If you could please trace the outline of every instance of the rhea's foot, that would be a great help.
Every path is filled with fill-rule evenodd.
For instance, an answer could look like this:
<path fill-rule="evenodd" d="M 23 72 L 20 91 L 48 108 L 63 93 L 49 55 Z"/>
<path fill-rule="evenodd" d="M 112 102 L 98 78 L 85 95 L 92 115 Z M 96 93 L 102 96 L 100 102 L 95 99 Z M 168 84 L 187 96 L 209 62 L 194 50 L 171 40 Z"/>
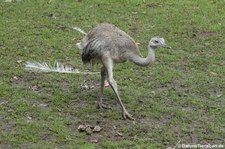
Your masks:
<path fill-rule="evenodd" d="M 131 120 L 135 120 L 132 116 L 132 115 L 128 113 L 126 109 L 124 109 L 123 112 L 123 118 L 126 119 L 127 119 L 127 118 Z"/>
<path fill-rule="evenodd" d="M 105 104 L 104 103 L 99 101 L 97 105 L 99 109 L 104 109 L 102 108 L 107 109 L 111 109 L 113 108 L 109 105 Z"/>

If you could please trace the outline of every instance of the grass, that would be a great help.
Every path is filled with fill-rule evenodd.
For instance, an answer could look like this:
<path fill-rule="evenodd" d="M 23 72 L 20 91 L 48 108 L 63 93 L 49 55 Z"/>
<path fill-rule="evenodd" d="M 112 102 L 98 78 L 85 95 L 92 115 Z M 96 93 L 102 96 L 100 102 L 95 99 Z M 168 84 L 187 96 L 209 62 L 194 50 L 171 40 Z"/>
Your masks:
<path fill-rule="evenodd" d="M 225 132 L 225 69 L 224 64 L 225 46 L 224 35 L 225 27 L 224 0 L 213 1 L 209 0 L 189 1 L 156 1 L 138 0 L 134 1 L 122 0 L 98 0 L 88 1 L 80 0 L 76 1 L 70 0 L 61 1 L 57 0 L 22 0 L 10 2 L 0 1 L 0 29 L 0 124 L 0 148 L 130 148 L 160 148 L 173 147 L 180 140 L 180 144 L 224 144 Z M 156 54 L 156 61 L 153 65 L 143 68 L 130 63 L 117 64 L 114 69 L 114 74 L 118 84 L 121 96 L 127 108 L 136 118 L 136 125 L 131 121 L 122 119 L 120 108 L 111 89 L 107 88 L 105 92 L 105 102 L 109 103 L 113 108 L 112 110 L 102 110 L 96 109 L 96 102 L 98 98 L 100 79 L 100 75 L 85 75 L 29 72 L 24 69 L 25 62 L 34 60 L 52 63 L 56 61 L 75 66 L 82 70 L 100 71 L 100 66 L 83 65 L 78 51 L 75 45 L 84 36 L 79 33 L 65 30 L 65 27 L 75 26 L 80 27 L 87 31 L 100 22 L 113 23 L 133 37 L 140 45 L 140 49 L 143 55 L 147 55 L 146 46 L 150 38 L 156 35 L 164 37 L 172 48 L 171 50 L 157 49 Z M 104 129 L 100 132 L 89 135 L 78 132 L 77 128 L 81 124 L 98 125 Z M 94 88 L 85 90 L 80 87 L 85 83 Z M 120 132 L 123 136 L 116 135 L 114 127 Z"/>

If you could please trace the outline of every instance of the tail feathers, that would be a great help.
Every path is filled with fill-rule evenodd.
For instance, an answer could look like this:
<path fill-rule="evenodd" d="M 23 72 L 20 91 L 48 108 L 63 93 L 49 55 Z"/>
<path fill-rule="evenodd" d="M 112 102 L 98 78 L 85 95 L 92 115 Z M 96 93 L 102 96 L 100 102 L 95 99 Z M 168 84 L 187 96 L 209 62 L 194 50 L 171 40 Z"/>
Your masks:
<path fill-rule="evenodd" d="M 84 64 L 91 62 L 93 55 L 92 57 L 92 52 L 94 52 L 90 50 L 87 52 L 83 52 L 82 55 L 82 60 Z"/>
<path fill-rule="evenodd" d="M 93 50 L 95 49 L 99 49 L 100 51 L 99 44 L 95 44 L 98 43 L 97 40 L 93 39 L 92 40 L 91 39 L 83 49 L 82 52 L 82 60 L 84 63 L 88 63 L 92 61 L 93 59 L 97 58 L 99 54 L 98 55 L 98 50 Z"/>
<path fill-rule="evenodd" d="M 76 27 L 72 27 L 72 29 L 81 33 L 85 35 L 88 34 L 80 28 Z"/>
<path fill-rule="evenodd" d="M 62 64 L 58 62 L 57 62 L 53 65 L 48 64 L 44 62 L 43 63 L 37 62 L 27 62 L 25 66 L 25 69 L 30 70 L 42 72 L 51 72 L 64 73 L 68 73 L 85 74 L 96 74 L 100 72 L 90 72 L 86 71 L 82 72 L 77 69 L 75 69 L 69 66 L 65 66 Z"/>

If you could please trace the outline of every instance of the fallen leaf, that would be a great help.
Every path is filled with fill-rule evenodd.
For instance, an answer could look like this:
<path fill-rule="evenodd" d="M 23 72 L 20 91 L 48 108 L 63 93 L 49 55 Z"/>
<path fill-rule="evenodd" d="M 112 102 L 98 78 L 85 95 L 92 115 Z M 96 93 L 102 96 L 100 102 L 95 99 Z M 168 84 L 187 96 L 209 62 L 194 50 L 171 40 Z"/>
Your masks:
<path fill-rule="evenodd" d="M 16 76 L 14 76 L 13 79 L 18 80 L 18 77 Z"/>
<path fill-rule="evenodd" d="M 32 117 L 31 116 L 27 116 L 27 119 L 32 120 Z"/>
<path fill-rule="evenodd" d="M 48 105 L 49 104 L 45 104 L 43 103 L 38 105 L 41 107 L 47 107 Z"/>
<path fill-rule="evenodd" d="M 34 91 L 39 91 L 40 87 L 37 85 L 35 85 L 30 88 Z"/>
<path fill-rule="evenodd" d="M 53 2 L 53 0 L 49 0 L 48 2 L 49 4 Z"/>
<path fill-rule="evenodd" d="M 206 41 L 205 46 L 209 46 L 211 44 L 207 42 Z"/>
<path fill-rule="evenodd" d="M 214 72 L 210 72 L 212 75 L 217 76 L 218 74 Z"/>
<path fill-rule="evenodd" d="M 18 65 L 19 64 L 23 62 L 23 60 L 17 60 Z"/>
<path fill-rule="evenodd" d="M 155 91 L 151 91 L 151 93 L 154 97 L 156 93 Z"/>
<path fill-rule="evenodd" d="M 89 89 L 92 89 L 96 86 L 93 85 L 89 87 L 91 88 Z"/>
<path fill-rule="evenodd" d="M 9 110 L 6 111 L 8 112 L 13 112 L 14 110 L 13 109 L 9 109 Z"/>
<path fill-rule="evenodd" d="M 2 101 L 1 103 L 0 101 L 0 105 L 3 105 L 8 103 L 8 101 Z"/>
<path fill-rule="evenodd" d="M 219 98 L 223 96 L 223 94 L 220 94 L 216 95 L 217 98 Z"/>
<path fill-rule="evenodd" d="M 89 88 L 90 87 L 86 84 L 82 84 L 84 85 L 81 85 L 81 89 L 84 90 L 88 90 Z"/>
<path fill-rule="evenodd" d="M 115 134 L 121 137 L 123 136 L 123 134 L 117 131 L 114 131 L 117 133 Z"/>
<path fill-rule="evenodd" d="M 90 142 L 94 143 L 98 143 L 98 140 L 96 139 L 92 139 L 94 140 L 90 140 Z"/>
<path fill-rule="evenodd" d="M 51 13 L 47 16 L 53 19 L 57 19 L 56 15 L 52 13 Z"/>

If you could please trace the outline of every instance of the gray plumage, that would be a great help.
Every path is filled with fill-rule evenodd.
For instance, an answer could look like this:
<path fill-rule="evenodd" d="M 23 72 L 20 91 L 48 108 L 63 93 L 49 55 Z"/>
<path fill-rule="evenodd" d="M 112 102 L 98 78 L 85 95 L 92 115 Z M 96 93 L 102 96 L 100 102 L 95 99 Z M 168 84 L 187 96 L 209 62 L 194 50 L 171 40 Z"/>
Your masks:
<path fill-rule="evenodd" d="M 115 26 L 110 24 L 99 24 L 98 26 L 94 28 L 89 32 L 88 33 L 81 42 L 81 49 L 83 49 L 82 57 L 83 63 L 90 62 L 93 60 L 97 60 L 103 55 L 107 53 L 105 52 L 109 52 L 110 55 L 114 62 L 122 62 L 127 60 L 127 56 L 132 53 L 132 54 L 141 56 L 140 51 L 139 53 L 138 47 L 132 38 L 127 34 L 123 31 L 119 29 Z"/>
<path fill-rule="evenodd" d="M 155 50 L 157 47 L 170 48 L 170 47 L 166 45 L 164 38 L 154 37 L 150 40 L 148 47 L 148 54 L 146 58 L 143 58 L 135 41 L 126 33 L 115 26 L 115 25 L 104 23 L 98 25 L 88 32 L 81 42 L 77 43 L 77 47 L 81 50 L 82 56 L 82 61 L 85 63 L 100 63 L 103 65 L 101 73 L 101 90 L 100 94 L 99 107 L 102 108 L 103 104 L 102 102 L 104 85 L 104 81 L 107 79 L 114 92 L 117 97 L 122 108 L 123 116 L 125 118 L 133 119 L 131 115 L 127 111 L 124 106 L 119 95 L 116 82 L 113 77 L 113 63 L 119 63 L 124 62 L 128 60 L 140 66 L 147 66 L 155 60 Z"/>

